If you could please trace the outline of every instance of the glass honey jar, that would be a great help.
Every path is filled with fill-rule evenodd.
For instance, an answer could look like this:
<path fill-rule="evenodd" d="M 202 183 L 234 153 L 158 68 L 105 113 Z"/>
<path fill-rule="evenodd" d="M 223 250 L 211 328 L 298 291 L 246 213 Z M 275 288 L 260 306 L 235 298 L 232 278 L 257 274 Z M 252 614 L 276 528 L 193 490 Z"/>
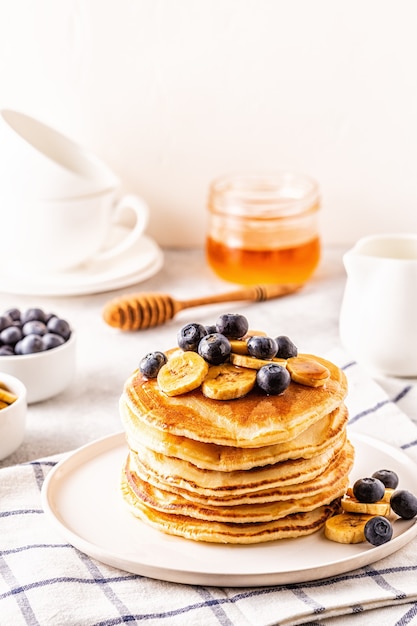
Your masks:
<path fill-rule="evenodd" d="M 206 244 L 206 256 L 208 264 L 218 276 L 227 281 L 244 285 L 265 284 L 304 283 L 313 273 L 319 263 L 321 247 L 319 233 L 319 222 L 320 195 L 317 183 L 309 177 L 299 173 L 279 172 L 244 175 L 240 174 L 225 176 L 214 180 L 209 189 L 208 206 L 208 222 Z"/>

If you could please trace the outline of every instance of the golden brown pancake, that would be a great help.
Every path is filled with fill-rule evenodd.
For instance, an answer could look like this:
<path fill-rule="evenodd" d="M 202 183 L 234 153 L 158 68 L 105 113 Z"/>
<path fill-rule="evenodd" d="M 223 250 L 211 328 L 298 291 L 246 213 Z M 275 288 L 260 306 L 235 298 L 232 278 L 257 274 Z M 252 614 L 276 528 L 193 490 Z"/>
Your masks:
<path fill-rule="evenodd" d="M 335 455 L 332 461 L 322 468 L 322 472 L 313 479 L 291 485 L 277 486 L 256 491 L 249 491 L 245 493 L 238 493 L 232 488 L 228 492 L 224 490 L 201 493 L 195 490 L 191 491 L 175 485 L 168 477 L 165 481 L 148 467 L 144 468 L 139 457 L 134 453 L 130 453 L 128 461 L 130 467 L 139 477 L 153 485 L 174 494 L 178 494 L 185 498 L 202 505 L 219 506 L 230 506 L 244 504 L 254 504 L 303 498 L 310 496 L 313 497 L 330 486 L 334 486 L 342 480 L 347 477 L 352 468 L 354 459 L 354 451 L 351 443 L 347 440 L 339 454 Z"/>
<path fill-rule="evenodd" d="M 143 502 L 146 506 L 165 513 L 188 516 L 210 522 L 215 521 L 240 523 L 273 521 L 294 513 L 310 511 L 320 506 L 328 504 L 345 493 L 348 486 L 348 481 L 346 477 L 342 477 L 336 484 L 328 486 L 314 496 L 308 496 L 296 499 L 255 504 L 255 503 L 230 506 L 214 506 L 199 504 L 176 494 L 154 486 L 143 480 L 127 466 L 125 472 L 127 482 L 137 498 Z"/>
<path fill-rule="evenodd" d="M 222 471 L 245 470 L 297 458 L 308 458 L 315 456 L 336 445 L 339 440 L 345 437 L 345 429 L 348 419 L 348 413 L 344 404 L 314 423 L 295 438 L 275 445 L 263 446 L 256 448 L 243 448 L 207 443 L 172 434 L 167 430 L 157 429 L 142 421 L 133 412 L 121 397 L 120 406 L 120 414 L 129 446 L 133 450 L 137 451 L 139 446 L 144 446 L 159 453 L 189 461 L 201 469 L 208 469 Z"/>
<path fill-rule="evenodd" d="M 340 499 L 338 498 L 328 505 L 320 506 L 312 511 L 297 513 L 269 522 L 257 522 L 241 523 L 208 521 L 182 515 L 162 512 L 147 506 L 141 499 L 137 498 L 123 474 L 121 489 L 124 500 L 131 512 L 137 517 L 146 523 L 163 532 L 198 541 L 221 543 L 249 544 L 288 538 L 300 537 L 318 531 L 329 517 L 340 509 Z"/>
<path fill-rule="evenodd" d="M 141 475 L 156 476 L 161 482 L 184 489 L 206 495 L 236 494 L 245 494 L 278 486 L 291 485 L 312 480 L 320 475 L 323 471 L 339 453 L 344 443 L 341 439 L 337 446 L 309 459 L 296 459 L 249 470 L 229 472 L 222 472 L 198 468 L 190 462 L 160 454 L 141 446 L 135 457 L 137 465 L 142 468 Z"/>
<path fill-rule="evenodd" d="M 168 396 L 160 390 L 156 379 L 146 379 L 137 371 L 127 381 L 124 388 L 123 399 L 137 418 L 152 427 L 176 435 L 214 444 L 246 448 L 273 445 L 293 439 L 310 426 L 340 406 L 347 394 L 347 383 L 345 375 L 336 365 L 322 358 L 310 356 L 330 370 L 330 379 L 322 387 L 310 387 L 292 382 L 283 394 L 275 396 L 269 396 L 254 388 L 246 397 L 235 400 L 215 400 L 205 397 L 199 389 L 185 393 L 179 396 Z"/>

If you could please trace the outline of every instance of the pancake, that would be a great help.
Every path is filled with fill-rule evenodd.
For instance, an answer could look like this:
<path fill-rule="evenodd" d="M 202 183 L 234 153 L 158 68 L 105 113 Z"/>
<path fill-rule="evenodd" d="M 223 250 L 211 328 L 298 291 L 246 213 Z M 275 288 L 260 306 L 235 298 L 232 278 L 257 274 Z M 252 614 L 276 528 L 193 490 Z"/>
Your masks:
<path fill-rule="evenodd" d="M 144 480 L 155 486 L 171 493 L 178 494 L 185 498 L 202 505 L 219 506 L 231 506 L 243 504 L 254 504 L 304 498 L 309 496 L 313 497 L 330 486 L 334 486 L 347 477 L 352 468 L 354 459 L 354 451 L 351 443 L 347 440 L 343 447 L 330 463 L 322 468 L 322 472 L 312 480 L 292 485 L 281 486 L 244 493 L 237 493 L 233 488 L 227 493 L 223 492 L 211 494 L 203 494 L 176 486 L 169 480 L 161 481 L 159 476 L 147 468 L 144 469 L 137 454 L 131 452 L 127 462 L 131 470 Z"/>
<path fill-rule="evenodd" d="M 273 445 L 256 448 L 243 448 L 207 443 L 172 434 L 168 431 L 156 429 L 142 421 L 134 414 L 122 397 L 120 403 L 120 416 L 124 427 L 129 448 L 137 452 L 139 448 L 145 446 L 155 452 L 189 461 L 201 469 L 224 471 L 246 470 L 287 460 L 301 458 L 307 459 L 337 445 L 339 441 L 345 438 L 345 429 L 348 419 L 348 412 L 344 404 L 339 407 L 313 424 L 293 439 Z"/>
<path fill-rule="evenodd" d="M 198 504 L 182 497 L 178 494 L 173 494 L 165 490 L 156 487 L 141 479 L 138 475 L 126 468 L 125 475 L 131 489 L 137 498 L 149 507 L 161 512 L 178 514 L 208 521 L 216 521 L 242 523 L 255 522 L 265 522 L 279 519 L 291 514 L 313 510 L 320 506 L 331 503 L 335 499 L 345 494 L 349 482 L 345 476 L 334 485 L 328 486 L 314 496 L 309 496 L 297 499 L 256 504 L 229 506 L 213 506 Z"/>
<path fill-rule="evenodd" d="M 168 396 L 160 390 L 156 378 L 147 379 L 138 370 L 127 380 L 124 387 L 123 400 L 137 418 L 152 427 L 174 435 L 208 443 L 243 448 L 257 448 L 261 446 L 274 445 L 293 439 L 312 425 L 339 407 L 347 394 L 347 381 L 344 373 L 334 364 L 317 356 L 303 355 L 317 361 L 329 369 L 330 375 L 324 386 L 311 387 L 291 381 L 285 392 L 280 395 L 270 396 L 255 388 L 246 396 L 237 400 L 215 400 L 205 397 L 199 388 L 177 396 Z"/>
<path fill-rule="evenodd" d="M 208 495 L 235 494 L 243 494 L 272 488 L 277 486 L 292 485 L 312 480 L 322 473 L 324 468 L 338 455 L 344 442 L 340 441 L 339 445 L 327 450 L 323 453 L 308 459 L 296 459 L 249 470 L 229 472 L 223 472 L 201 469 L 189 462 L 157 453 L 143 447 L 139 449 L 135 457 L 137 465 L 142 468 L 141 475 L 156 476 L 159 482 L 164 483 L 201 494 Z"/>
<path fill-rule="evenodd" d="M 338 498 L 328 505 L 320 506 L 311 511 L 292 514 L 285 517 L 268 522 L 256 522 L 242 523 L 207 521 L 183 515 L 161 512 L 148 506 L 136 496 L 123 474 L 121 488 L 123 498 L 131 513 L 149 525 L 165 533 L 197 541 L 221 543 L 248 544 L 299 537 L 311 534 L 322 528 L 328 518 L 340 510 L 340 499 Z"/>

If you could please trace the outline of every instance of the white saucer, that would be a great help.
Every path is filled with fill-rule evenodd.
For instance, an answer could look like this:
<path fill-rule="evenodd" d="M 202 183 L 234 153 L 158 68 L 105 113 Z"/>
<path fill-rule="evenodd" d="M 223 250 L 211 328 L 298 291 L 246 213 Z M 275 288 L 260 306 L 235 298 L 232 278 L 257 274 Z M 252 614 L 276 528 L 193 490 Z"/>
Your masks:
<path fill-rule="evenodd" d="M 164 259 L 162 251 L 153 239 L 144 235 L 134 248 L 117 258 L 99 262 L 92 262 L 76 270 L 58 273 L 29 275 L 0 267 L 0 292 L 23 295 L 52 296 L 71 296 L 98 293 L 126 287 L 143 281 L 154 275 L 162 268 Z M 118 230 L 117 236 L 122 234 L 122 229 Z"/>

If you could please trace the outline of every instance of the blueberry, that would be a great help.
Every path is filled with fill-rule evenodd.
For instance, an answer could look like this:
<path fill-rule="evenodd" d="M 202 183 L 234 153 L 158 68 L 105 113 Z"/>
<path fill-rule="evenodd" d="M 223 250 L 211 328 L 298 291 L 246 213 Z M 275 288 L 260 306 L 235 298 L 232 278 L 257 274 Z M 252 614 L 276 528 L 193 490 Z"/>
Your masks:
<path fill-rule="evenodd" d="M 47 332 L 47 328 L 44 322 L 37 320 L 32 320 L 25 323 L 22 328 L 23 335 L 29 335 L 34 334 L 42 336 Z"/>
<path fill-rule="evenodd" d="M 53 333 L 48 333 L 47 331 L 47 333 L 43 335 L 42 340 L 45 351 L 46 350 L 52 349 L 61 345 L 65 342 L 64 338 L 60 335 Z"/>
<path fill-rule="evenodd" d="M 20 355 L 29 354 L 40 352 L 44 350 L 43 342 L 41 336 L 35 334 L 27 335 L 16 344 L 15 349 L 15 353 Z"/>
<path fill-rule="evenodd" d="M 0 346 L 0 356 L 10 356 L 14 355 L 14 351 L 12 346 L 10 345 L 4 345 Z"/>
<path fill-rule="evenodd" d="M 47 313 L 45 313 L 45 321 L 46 325 L 53 317 L 58 317 L 55 313 L 51 312 Z"/>
<path fill-rule="evenodd" d="M 294 343 L 286 336 L 282 335 L 275 338 L 278 347 L 275 357 L 286 359 L 298 356 L 298 350 Z"/>
<path fill-rule="evenodd" d="M 217 332 L 217 329 L 215 324 L 211 324 L 213 325 L 207 325 L 205 326 L 206 332 L 207 334 L 211 334 Z"/>
<path fill-rule="evenodd" d="M 219 317 L 216 322 L 216 326 L 217 332 L 222 334 L 228 338 L 234 339 L 238 339 L 242 337 L 247 333 L 248 329 L 248 323 L 247 318 L 240 314 L 224 314 Z"/>
<path fill-rule="evenodd" d="M 220 333 L 211 333 L 211 334 L 204 336 L 201 340 L 198 347 L 198 354 L 206 360 L 210 365 L 218 365 L 228 360 L 231 352 L 231 344 L 227 337 Z"/>
<path fill-rule="evenodd" d="M 275 355 L 277 351 L 277 343 L 273 338 L 261 336 L 254 336 L 249 338 L 247 342 L 247 346 L 248 354 L 251 356 L 262 359 L 272 359 Z"/>
<path fill-rule="evenodd" d="M 258 371 L 256 379 L 259 387 L 269 395 L 278 395 L 284 392 L 288 387 L 291 381 L 290 375 L 286 368 L 274 363 L 273 363 L 262 366 Z"/>
<path fill-rule="evenodd" d="M 139 365 L 139 369 L 142 374 L 148 378 L 156 378 L 161 367 L 167 362 L 167 358 L 165 354 L 159 351 L 155 351 L 147 354 L 141 360 Z"/>
<path fill-rule="evenodd" d="M 355 497 L 359 502 L 368 503 L 373 503 L 382 499 L 385 493 L 385 486 L 379 479 L 372 477 L 357 479 L 353 486 L 353 493 Z"/>
<path fill-rule="evenodd" d="M 6 328 L 7 328 L 12 325 L 13 321 L 11 317 L 7 315 L 1 315 L 0 318 L 0 331 L 1 331 Z"/>
<path fill-rule="evenodd" d="M 4 314 L 4 315 L 9 317 L 13 320 L 16 321 L 20 321 L 21 317 L 21 313 L 19 309 L 17 308 L 11 308 L 7 310 L 6 310 Z"/>
<path fill-rule="evenodd" d="M 7 344 L 13 346 L 22 339 L 22 332 L 19 327 L 13 325 L 3 329 L 0 333 L 0 339 L 3 344 Z"/>
<path fill-rule="evenodd" d="M 21 318 L 22 324 L 25 324 L 26 322 L 35 320 L 40 321 L 45 323 L 45 312 L 40 308 L 30 308 L 26 310 L 21 314 Z"/>
<path fill-rule="evenodd" d="M 372 477 L 379 479 L 384 484 L 386 488 L 396 489 L 399 483 L 399 477 L 394 471 L 390 470 L 383 469 L 379 470 L 372 474 Z"/>
<path fill-rule="evenodd" d="M 390 500 L 390 504 L 393 511 L 399 516 L 404 519 L 411 519 L 417 515 L 417 497 L 409 491 L 405 490 L 398 490 L 393 493 Z"/>
<path fill-rule="evenodd" d="M 68 340 L 71 334 L 71 329 L 69 323 L 65 320 L 58 317 L 54 316 L 49 319 L 46 325 L 48 332 L 55 333 L 62 336 L 66 342 Z"/>
<path fill-rule="evenodd" d="M 364 528 L 365 537 L 368 542 L 375 546 L 381 545 L 391 540 L 393 533 L 393 528 L 391 522 L 386 518 L 382 516 L 374 516 L 367 521 Z"/>
<path fill-rule="evenodd" d="M 191 323 L 181 328 L 177 335 L 177 341 L 180 348 L 186 351 L 192 351 L 197 352 L 199 344 L 201 340 L 207 333 L 206 328 L 202 324 L 196 323 Z"/>

